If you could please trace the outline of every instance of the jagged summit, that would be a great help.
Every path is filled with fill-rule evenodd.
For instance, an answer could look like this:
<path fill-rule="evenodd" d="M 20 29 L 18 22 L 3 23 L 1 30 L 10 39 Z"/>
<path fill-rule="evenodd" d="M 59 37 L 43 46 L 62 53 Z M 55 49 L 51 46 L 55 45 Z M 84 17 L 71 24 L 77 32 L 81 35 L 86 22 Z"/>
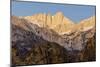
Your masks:
<path fill-rule="evenodd" d="M 92 27 L 93 26 L 94 28 L 95 24 L 95 16 L 93 16 L 87 19 L 85 19 L 76 24 L 76 23 L 72 21 L 67 17 L 64 16 L 62 12 L 58 11 L 60 12 L 58 12 L 54 15 L 52 16 L 50 13 L 46 14 L 45 13 L 43 14 L 41 13 L 30 16 L 22 17 L 24 18 L 31 22 L 31 23 L 36 24 L 40 27 L 45 27 L 51 29 L 52 29 L 59 34 L 62 34 L 60 35 L 64 34 L 68 34 L 77 30 L 82 31 L 83 29 L 83 31 L 88 29 Z"/>
<path fill-rule="evenodd" d="M 38 15 L 23 17 L 18 17 L 12 16 L 12 20 L 11 21 L 12 25 L 15 25 L 24 29 L 28 31 L 30 31 L 34 33 L 38 36 L 44 38 L 42 39 L 46 40 L 50 42 L 54 42 L 57 43 L 62 46 L 66 48 L 67 50 L 71 50 L 73 49 L 78 50 L 82 50 L 84 47 L 83 48 L 82 43 L 84 43 L 83 41 L 87 42 L 87 38 L 90 38 L 94 36 L 95 34 L 95 18 L 88 18 L 88 19 L 84 21 L 84 20 L 77 24 L 73 23 L 75 22 L 69 21 L 65 18 L 67 17 L 62 16 L 64 18 L 62 19 L 58 17 L 62 17 L 61 16 L 57 16 L 57 15 L 52 16 L 49 14 L 45 15 L 47 14 L 38 14 Z M 43 22 L 44 21 L 46 22 Z"/>
<path fill-rule="evenodd" d="M 72 21 L 68 18 L 64 16 L 62 12 L 57 12 L 56 14 L 52 16 L 53 15 L 47 14 L 41 14 L 41 13 L 30 16 L 28 16 L 24 17 L 24 18 L 33 23 L 36 24 L 41 27 L 46 27 L 52 29 L 58 33 L 61 34 L 61 33 L 69 31 L 70 29 L 71 28 L 75 25 L 73 21 Z"/>
<path fill-rule="evenodd" d="M 93 61 L 95 60 L 96 52 L 95 54 L 96 46 L 96 40 L 95 22 L 95 16 L 91 17 L 87 19 L 85 19 L 76 24 L 66 17 L 60 12 L 59 12 L 52 16 L 49 12 L 49 14 L 43 14 L 41 13 L 30 16 L 22 17 L 11 16 L 11 38 L 12 56 L 12 64 L 15 65 L 19 65 L 42 64 L 55 63 L 72 62 Z"/>
<path fill-rule="evenodd" d="M 60 35 L 64 34 L 68 34 L 75 31 L 85 31 L 91 28 L 95 27 L 96 23 L 96 21 L 95 23 L 96 19 L 95 16 L 92 16 L 88 18 L 82 20 L 78 23 L 76 23 L 71 20 L 67 17 L 66 18 L 60 10 L 59 13 L 58 11 L 55 15 L 51 15 L 49 12 L 48 14 L 42 13 L 35 14 L 31 16 L 19 17 L 19 18 L 28 20 L 29 22 L 37 25 L 40 27 L 48 28 L 53 30 L 59 34 L 62 34 Z"/>

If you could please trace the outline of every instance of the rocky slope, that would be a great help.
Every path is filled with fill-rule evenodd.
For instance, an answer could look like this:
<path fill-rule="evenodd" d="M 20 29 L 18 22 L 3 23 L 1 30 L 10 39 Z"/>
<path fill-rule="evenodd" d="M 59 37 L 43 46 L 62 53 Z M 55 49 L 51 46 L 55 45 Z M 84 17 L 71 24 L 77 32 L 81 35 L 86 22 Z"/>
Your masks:
<path fill-rule="evenodd" d="M 64 15 L 60 12 L 59 12 L 55 14 L 57 15 L 51 16 L 49 13 L 48 15 L 44 14 L 37 14 L 32 16 L 22 17 L 18 17 L 12 16 L 11 19 L 11 34 L 12 52 L 12 64 L 17 65 L 37 64 L 60 63 L 71 62 L 88 61 L 94 61 L 95 59 L 95 50 L 96 46 L 95 41 L 95 32 L 96 34 L 95 27 L 95 17 L 91 17 L 82 21 L 78 24 L 73 23 L 72 21 L 63 16 Z"/>

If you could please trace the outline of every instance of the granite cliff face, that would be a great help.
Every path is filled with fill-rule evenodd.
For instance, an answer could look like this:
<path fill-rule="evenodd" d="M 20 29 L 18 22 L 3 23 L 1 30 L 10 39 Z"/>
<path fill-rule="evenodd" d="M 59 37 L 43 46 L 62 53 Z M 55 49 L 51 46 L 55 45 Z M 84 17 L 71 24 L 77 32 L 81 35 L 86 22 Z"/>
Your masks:
<path fill-rule="evenodd" d="M 47 14 L 36 14 L 32 16 L 27 16 L 22 18 L 24 18 L 31 22 L 31 23 L 36 24 L 40 27 L 44 27 L 52 29 L 59 34 L 63 34 L 66 33 L 66 34 L 71 32 L 74 31 L 78 30 L 82 30 L 85 29 L 83 30 L 87 29 L 86 30 L 91 28 L 94 27 L 95 27 L 95 16 L 93 16 L 89 18 L 82 20 L 77 24 L 76 24 L 68 18 L 64 16 L 62 12 L 57 12 L 56 14 L 52 16 L 53 15 Z"/>
<path fill-rule="evenodd" d="M 52 16 L 49 14 L 37 14 L 32 16 L 20 17 L 12 16 L 11 19 L 11 34 L 12 52 L 12 61 L 13 65 L 19 65 L 36 64 L 43 64 L 60 63 L 71 62 L 88 61 L 95 61 L 95 50 L 96 46 L 95 41 L 95 33 L 96 35 L 95 27 L 96 21 L 95 23 L 95 18 L 94 16 L 87 19 L 83 20 L 76 24 L 67 18 L 60 12 L 59 12 Z"/>
<path fill-rule="evenodd" d="M 35 24 L 36 24 L 41 27 L 46 27 L 52 29 L 58 33 L 60 34 L 64 32 L 71 31 L 69 30 L 72 26 L 73 28 L 74 23 L 69 19 L 65 17 L 64 16 L 61 12 L 57 12 L 54 16 L 52 16 L 49 14 L 38 14 L 31 16 L 26 16 L 25 19 L 26 19 Z M 34 21 L 35 21 L 35 22 L 34 23 Z"/>

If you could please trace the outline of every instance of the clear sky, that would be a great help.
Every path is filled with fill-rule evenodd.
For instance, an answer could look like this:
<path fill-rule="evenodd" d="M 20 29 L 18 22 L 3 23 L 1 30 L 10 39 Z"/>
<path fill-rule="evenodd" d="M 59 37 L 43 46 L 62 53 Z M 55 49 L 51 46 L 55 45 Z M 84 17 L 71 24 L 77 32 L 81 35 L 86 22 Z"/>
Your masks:
<path fill-rule="evenodd" d="M 32 2 L 27 2 L 13 1 L 12 4 L 12 10 L 11 8 L 12 15 L 19 16 L 30 16 L 34 14 L 43 13 L 51 13 L 51 15 L 54 15 L 56 12 L 61 11 L 64 15 L 65 16 L 71 19 L 72 21 L 77 22 L 78 22 L 83 19 L 87 18 L 91 16 L 94 16 L 95 14 L 95 6 L 87 6 L 89 5 L 85 6 L 87 5 L 82 6 L 84 5 L 79 5 L 65 4 L 61 4 L 47 3 Z"/>

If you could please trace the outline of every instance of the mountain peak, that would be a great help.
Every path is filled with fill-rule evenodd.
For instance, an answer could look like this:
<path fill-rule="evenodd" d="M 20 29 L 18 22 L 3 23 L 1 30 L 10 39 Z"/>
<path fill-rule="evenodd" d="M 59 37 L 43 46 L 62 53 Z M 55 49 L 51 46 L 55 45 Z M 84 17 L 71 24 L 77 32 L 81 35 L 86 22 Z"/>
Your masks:
<path fill-rule="evenodd" d="M 26 19 L 31 22 L 31 23 L 36 24 L 40 27 L 45 27 L 53 30 L 59 34 L 70 32 L 78 30 L 78 31 L 82 31 L 83 29 L 87 30 L 86 29 L 92 28 L 92 25 L 94 28 L 95 24 L 95 16 L 93 16 L 89 18 L 85 19 L 81 21 L 77 24 L 76 24 L 67 17 L 64 16 L 62 12 L 58 11 L 60 12 L 58 12 L 54 15 L 52 16 L 50 13 L 46 14 L 45 13 L 43 14 L 41 13 L 30 16 L 23 17 Z"/>
<path fill-rule="evenodd" d="M 60 11 L 58 11 L 58 13 L 57 11 L 55 15 L 59 15 L 59 16 L 64 14 Z"/>
<path fill-rule="evenodd" d="M 24 17 L 24 18 L 33 23 L 36 24 L 41 27 L 46 27 L 52 29 L 58 33 L 66 32 L 69 28 L 73 26 L 74 24 L 69 18 L 65 17 L 61 11 L 58 12 L 54 15 L 53 16 L 49 13 L 47 14 L 43 14 L 41 13 L 30 16 L 28 16 Z"/>
<path fill-rule="evenodd" d="M 56 19 L 55 20 L 53 19 L 57 17 L 52 18 L 52 16 L 47 16 L 46 14 L 47 20 L 46 18 L 45 22 L 31 21 L 31 24 L 29 19 L 26 19 L 18 17 L 12 17 L 11 24 L 12 22 L 12 25 L 16 26 L 25 30 L 30 31 L 33 33 L 34 33 L 38 36 L 43 38 L 43 39 L 48 41 L 50 42 L 54 42 L 59 44 L 64 47 L 68 50 L 72 50 L 72 48 L 76 50 L 80 50 L 84 48 L 82 45 L 82 44 L 85 39 L 90 38 L 93 37 L 93 36 L 95 32 L 95 28 L 91 25 L 87 27 L 83 24 L 82 25 L 80 24 L 77 25 L 77 24 L 66 23 L 70 21 L 63 21 L 61 22 L 63 23 L 59 22 L 55 23 Z M 85 38 L 83 41 L 83 35 Z M 83 23 L 87 23 L 89 22 L 85 22 Z M 53 24 L 54 22 L 55 24 L 55 25 Z M 82 31 L 79 30 L 81 29 Z M 75 45 L 72 44 L 74 43 Z M 63 19 L 64 20 L 64 16 Z M 90 21 L 92 21 L 91 19 Z M 36 19 L 37 21 L 37 18 Z M 53 20 L 55 21 L 52 21 Z"/>

